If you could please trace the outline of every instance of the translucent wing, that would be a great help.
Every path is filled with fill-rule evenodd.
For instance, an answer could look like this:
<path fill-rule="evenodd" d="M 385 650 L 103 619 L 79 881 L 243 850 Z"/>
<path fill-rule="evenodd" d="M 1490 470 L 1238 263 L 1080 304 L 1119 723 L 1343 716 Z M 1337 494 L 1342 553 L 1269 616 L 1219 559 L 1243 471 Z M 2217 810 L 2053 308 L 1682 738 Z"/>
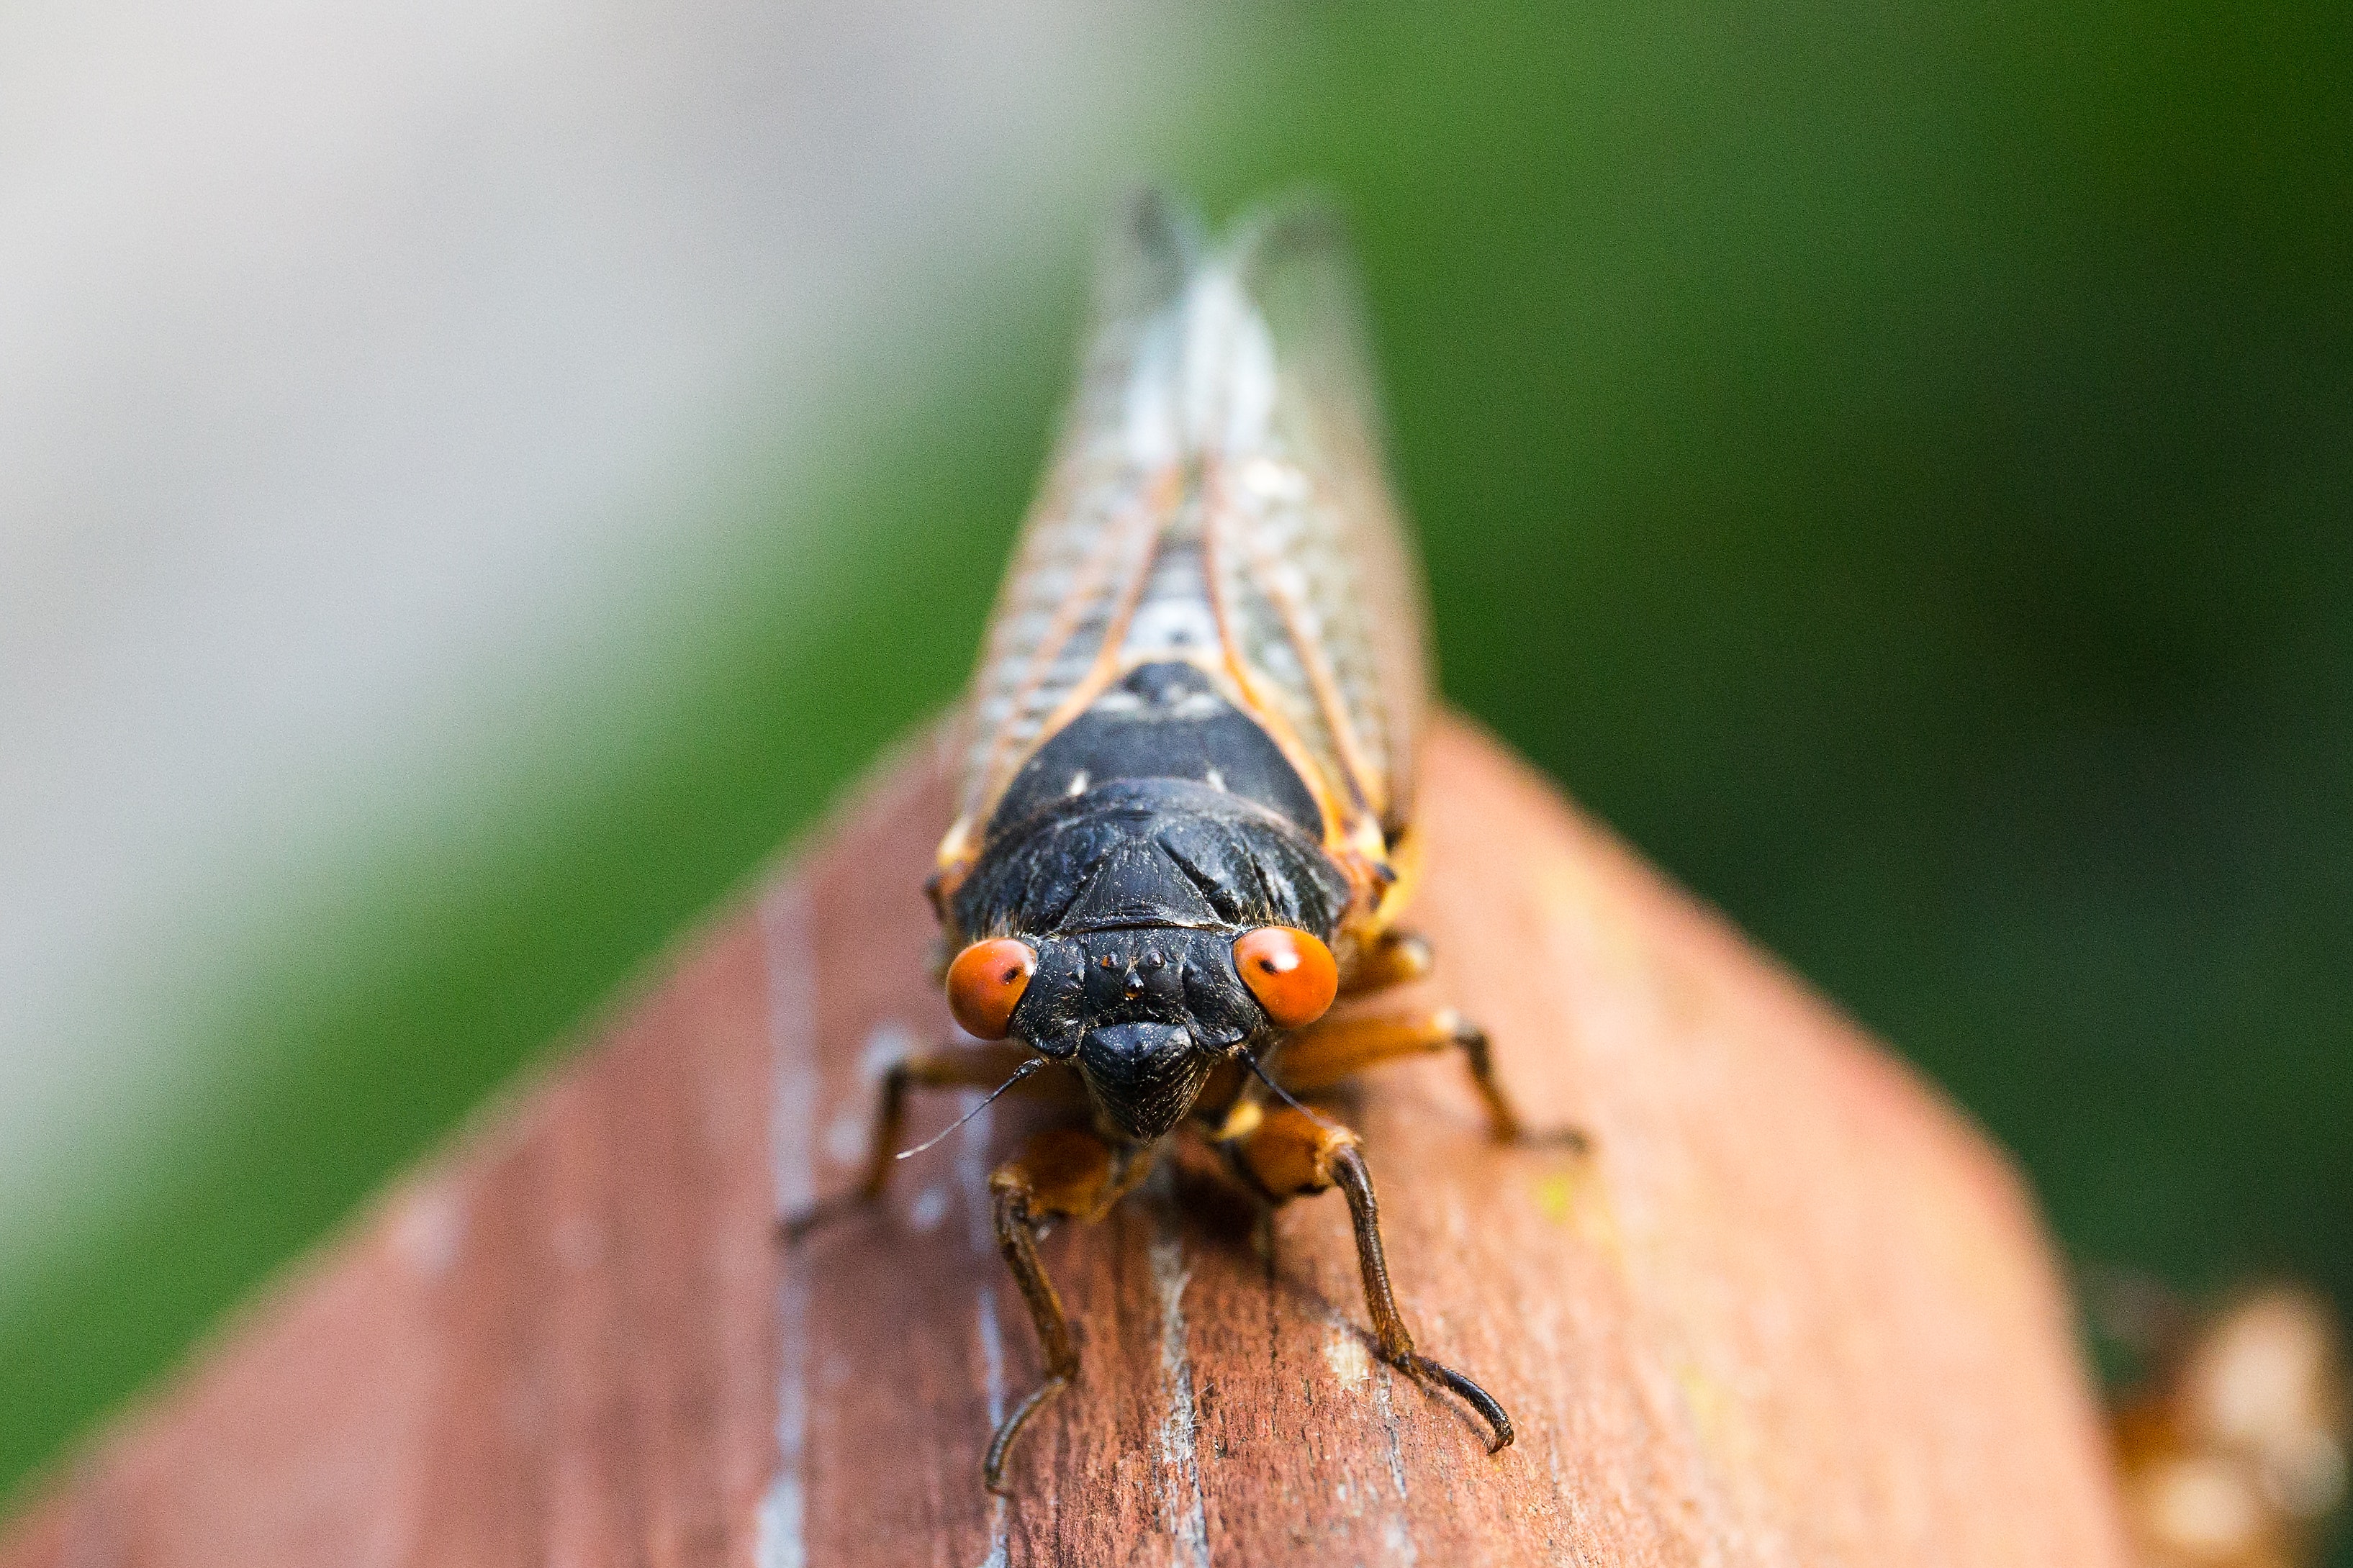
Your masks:
<path fill-rule="evenodd" d="M 1273 732 L 1325 806 L 1331 837 L 1378 851 L 1384 831 L 1402 826 L 1409 804 L 1413 748 L 1427 685 L 1420 585 L 1387 486 L 1351 269 L 1339 224 L 1321 208 L 1286 208 L 1242 225 L 1227 245 L 1204 254 L 1188 225 L 1156 198 L 1134 205 L 1108 247 L 1082 382 L 999 598 L 966 711 L 960 822 L 941 849 L 944 865 L 956 865 L 1022 762 L 1124 670 L 1158 658 L 1199 664 Z"/>
<path fill-rule="evenodd" d="M 1222 479 L 1214 501 L 1216 579 L 1229 647 L 1248 673 L 1252 696 L 1284 717 L 1349 804 L 1393 833 L 1409 818 L 1416 742 L 1427 699 L 1429 670 L 1421 577 L 1405 540 L 1383 460 L 1378 410 L 1345 229 L 1335 214 L 1317 205 L 1280 209 L 1241 229 L 1228 259 L 1245 315 L 1233 331 L 1245 363 L 1262 322 L 1271 359 L 1271 398 L 1262 416 L 1250 405 L 1251 371 L 1239 367 L 1231 378 L 1239 405 L 1211 472 Z"/>

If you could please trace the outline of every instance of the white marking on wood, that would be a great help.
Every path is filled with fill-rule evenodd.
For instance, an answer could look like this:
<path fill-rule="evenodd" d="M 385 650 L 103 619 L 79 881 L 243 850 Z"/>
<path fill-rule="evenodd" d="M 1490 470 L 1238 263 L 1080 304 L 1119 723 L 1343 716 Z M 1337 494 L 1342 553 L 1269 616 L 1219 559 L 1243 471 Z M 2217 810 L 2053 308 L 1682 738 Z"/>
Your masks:
<path fill-rule="evenodd" d="M 817 978 L 809 950 L 813 937 L 807 891 L 797 882 L 762 902 L 759 912 L 768 986 L 769 1027 L 775 1067 L 771 1131 L 773 1172 L 779 1215 L 794 1213 L 814 1201 L 815 1100 L 819 1087 L 815 1060 Z M 779 1360 L 776 1426 L 778 1469 L 759 1509 L 754 1558 L 759 1568 L 807 1568 L 807 1321 L 812 1287 L 805 1264 L 788 1251 L 785 1258 L 778 1305 Z"/>
<path fill-rule="evenodd" d="M 1402 1437 L 1391 1398 L 1391 1378 L 1386 1365 L 1379 1375 L 1372 1379 L 1375 1401 L 1386 1439 L 1386 1454 L 1388 1470 L 1400 1510 L 1391 1517 L 1385 1530 L 1385 1540 L 1397 1562 L 1410 1564 L 1418 1562 L 1418 1550 L 1404 1509 L 1408 1500 L 1408 1489 L 1402 1460 Z"/>
<path fill-rule="evenodd" d="M 987 1182 L 987 1161 L 993 1124 L 993 1110 L 977 1107 L 985 1102 L 976 1090 L 964 1095 L 970 1116 L 957 1147 L 955 1171 L 965 1197 L 968 1243 L 975 1253 L 985 1257 L 994 1252 L 993 1203 Z M 1005 1352 L 992 1273 L 980 1278 L 976 1291 L 976 1324 L 989 1431 L 992 1435 L 1005 1415 L 1007 1400 Z M 1008 1568 L 1010 1550 L 1007 1498 L 992 1494 L 989 1550 L 978 1568 Z"/>
<path fill-rule="evenodd" d="M 1556 1501 L 1567 1524 L 1575 1562 L 1583 1564 L 1590 1561 L 1582 1548 L 1582 1542 L 1590 1538 L 1593 1530 L 1579 1494 L 1570 1488 L 1564 1475 L 1556 1427 L 1552 1440 L 1546 1443 L 1546 1462 Z"/>
<path fill-rule="evenodd" d="M 913 1057 L 916 1052 L 916 1036 L 906 1025 L 894 1021 L 887 1021 L 877 1026 L 870 1034 L 861 1050 L 860 1065 L 862 1077 L 870 1082 L 878 1082 L 891 1068 Z"/>
<path fill-rule="evenodd" d="M 983 1281 L 976 1291 L 977 1331 L 982 1360 L 989 1430 L 992 1434 L 1005 1415 L 1006 1391 L 1004 1346 L 997 1310 L 996 1293 L 990 1283 Z M 1008 1500 L 1001 1494 L 991 1494 L 990 1548 L 978 1568 L 1007 1568 L 1009 1562 Z"/>
<path fill-rule="evenodd" d="M 981 1109 L 986 1097 L 978 1090 L 966 1090 L 959 1096 L 958 1115 L 970 1114 L 958 1142 L 954 1169 L 964 1200 L 968 1247 L 976 1255 L 994 1258 L 996 1252 L 992 1197 L 988 1184 L 988 1153 L 995 1115 L 993 1109 Z"/>
<path fill-rule="evenodd" d="M 1342 1390 L 1353 1392 L 1362 1387 L 1370 1375 L 1370 1358 L 1362 1340 L 1352 1328 L 1335 1323 L 1330 1329 L 1324 1348 L 1324 1355 Z"/>
<path fill-rule="evenodd" d="M 1161 1361 L 1166 1411 L 1158 1431 L 1158 1448 L 1166 1474 L 1162 1485 L 1163 1510 L 1176 1547 L 1176 1563 L 1205 1568 L 1210 1563 L 1198 1455 L 1195 1393 L 1182 1298 L 1190 1278 L 1167 1194 L 1163 1191 L 1154 1200 L 1155 1232 L 1149 1249 L 1151 1271 L 1162 1310 Z"/>
<path fill-rule="evenodd" d="M 983 1362 L 984 1389 L 991 1429 L 1004 1418 L 1006 1400 L 1005 1359 L 995 1290 L 985 1281 L 976 1293 L 978 1333 Z"/>
<path fill-rule="evenodd" d="M 908 1211 L 908 1222 L 917 1232 L 927 1233 L 936 1228 L 946 1215 L 948 1195 L 943 1187 L 935 1184 L 926 1186 L 917 1194 Z"/>
<path fill-rule="evenodd" d="M 825 1153 L 831 1163 L 838 1165 L 859 1165 L 867 1155 L 871 1131 L 870 1121 L 854 1108 L 845 1110 L 828 1124 L 824 1138 Z"/>

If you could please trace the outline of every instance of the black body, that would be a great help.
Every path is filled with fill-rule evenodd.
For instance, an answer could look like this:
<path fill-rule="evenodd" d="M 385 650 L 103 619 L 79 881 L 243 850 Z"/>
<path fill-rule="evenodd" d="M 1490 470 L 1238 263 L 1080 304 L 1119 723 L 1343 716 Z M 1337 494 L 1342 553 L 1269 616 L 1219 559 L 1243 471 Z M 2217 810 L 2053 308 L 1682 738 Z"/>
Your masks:
<path fill-rule="evenodd" d="M 1271 1026 L 1232 963 L 1233 941 L 1255 926 L 1293 926 L 1330 942 L 1349 900 L 1347 879 L 1321 845 L 1323 821 L 1313 795 L 1265 732 L 1192 666 L 1171 662 L 1142 666 L 1062 729 L 1018 773 L 990 820 L 984 843 L 949 911 L 962 941 L 1014 936 L 1036 947 L 1039 963 L 1011 1017 L 1010 1031 L 1043 1056 L 1076 1066 L 1112 1131 L 1139 1144 L 1163 1136 L 1189 1110 L 1212 1068 Z"/>

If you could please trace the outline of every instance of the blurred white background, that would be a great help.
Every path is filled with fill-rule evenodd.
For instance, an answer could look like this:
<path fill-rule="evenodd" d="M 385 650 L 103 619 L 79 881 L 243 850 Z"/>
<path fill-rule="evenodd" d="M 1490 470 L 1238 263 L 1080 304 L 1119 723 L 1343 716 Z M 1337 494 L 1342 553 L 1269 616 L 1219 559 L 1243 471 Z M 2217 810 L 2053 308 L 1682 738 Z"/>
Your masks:
<path fill-rule="evenodd" d="M 1003 311 L 1029 310 L 1041 258 L 1058 279 L 1118 186 L 1152 169 L 1216 74 L 1208 40 L 1151 8 L 1084 4 L 787 5 L 283 4 L 283 0 L 36 0 L 0 10 L 0 1295 L 244 1066 L 191 1053 L 206 997 L 258 948 L 259 928 L 396 840 L 464 837 L 519 777 L 501 769 L 542 719 L 627 687 L 668 616 L 723 574 L 744 515 L 722 492 L 750 458 L 820 484 L 889 425 L 890 403 Z M 807 539 L 797 592 L 821 596 L 839 542 Z"/>

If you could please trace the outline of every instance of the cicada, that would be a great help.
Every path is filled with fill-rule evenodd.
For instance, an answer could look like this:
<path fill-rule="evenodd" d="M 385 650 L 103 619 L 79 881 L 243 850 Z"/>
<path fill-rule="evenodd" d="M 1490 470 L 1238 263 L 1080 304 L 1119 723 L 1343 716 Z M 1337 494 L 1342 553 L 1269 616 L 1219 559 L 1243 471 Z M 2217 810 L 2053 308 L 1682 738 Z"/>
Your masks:
<path fill-rule="evenodd" d="M 1304 204 L 1264 210 L 1210 245 L 1168 204 L 1149 196 L 1131 205 L 1107 246 L 1078 387 L 988 628 L 957 742 L 958 805 L 928 889 L 944 935 L 943 978 L 952 1016 L 971 1038 L 897 1064 L 883 1083 L 861 1196 L 881 1194 L 913 1089 L 1063 1088 L 1074 1123 L 1038 1134 L 993 1174 L 994 1227 L 1040 1341 L 1045 1379 L 1006 1416 L 985 1452 L 984 1483 L 1001 1490 L 1008 1451 L 1026 1424 L 1077 1375 L 1080 1352 L 1035 1244 L 1049 1223 L 1098 1219 L 1142 1181 L 1180 1130 L 1205 1140 L 1240 1182 L 1271 1205 L 1338 1187 L 1347 1203 L 1379 1355 L 1421 1384 L 1458 1395 L 1482 1416 L 1496 1451 L 1514 1440 L 1511 1418 L 1477 1382 L 1420 1352 L 1391 1289 L 1373 1184 L 1356 1134 L 1302 1100 L 1377 1063 L 1429 1052 L 1460 1053 L 1502 1139 L 1524 1136 L 1479 1028 L 1452 1010 L 1324 1019 L 1337 995 L 1377 991 L 1428 971 L 1429 946 L 1397 924 L 1414 880 L 1413 766 L 1430 683 L 1420 581 L 1385 474 L 1352 269 L 1341 226 L 1326 208 Z"/>

